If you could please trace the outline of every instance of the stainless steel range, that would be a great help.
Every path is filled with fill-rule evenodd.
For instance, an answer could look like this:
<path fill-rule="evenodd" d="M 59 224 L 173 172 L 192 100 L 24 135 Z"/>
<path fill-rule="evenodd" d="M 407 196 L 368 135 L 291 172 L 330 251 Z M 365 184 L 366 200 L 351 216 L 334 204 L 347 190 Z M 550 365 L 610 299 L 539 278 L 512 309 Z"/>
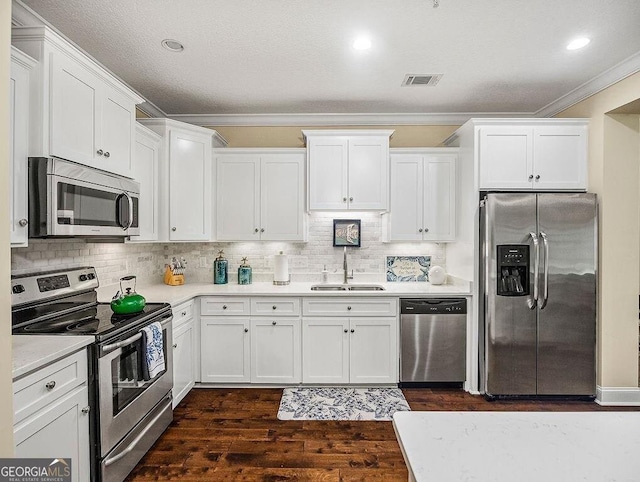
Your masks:
<path fill-rule="evenodd" d="M 62 271 L 48 272 L 12 277 L 12 333 L 24 335 L 95 335 L 95 343 L 89 347 L 89 383 L 91 411 L 92 469 L 92 480 L 104 482 L 120 482 L 124 479 L 172 421 L 171 392 L 173 383 L 172 362 L 172 313 L 168 303 L 148 303 L 142 312 L 134 315 L 115 315 L 108 304 L 98 303 L 96 289 L 99 285 L 95 269 L 88 267 Z M 160 322 L 163 334 L 165 369 L 151 379 L 143 374 L 144 356 L 141 329 L 155 322 Z"/>

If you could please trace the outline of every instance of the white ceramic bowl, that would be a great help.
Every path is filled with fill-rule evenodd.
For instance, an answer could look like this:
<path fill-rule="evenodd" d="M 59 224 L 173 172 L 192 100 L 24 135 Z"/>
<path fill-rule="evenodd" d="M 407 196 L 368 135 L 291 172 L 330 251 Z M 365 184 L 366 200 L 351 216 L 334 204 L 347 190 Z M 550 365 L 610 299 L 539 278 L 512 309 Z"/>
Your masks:
<path fill-rule="evenodd" d="M 445 271 L 442 267 L 438 266 L 432 266 L 429 270 L 429 282 L 434 285 L 441 285 L 446 281 L 447 275 Z"/>

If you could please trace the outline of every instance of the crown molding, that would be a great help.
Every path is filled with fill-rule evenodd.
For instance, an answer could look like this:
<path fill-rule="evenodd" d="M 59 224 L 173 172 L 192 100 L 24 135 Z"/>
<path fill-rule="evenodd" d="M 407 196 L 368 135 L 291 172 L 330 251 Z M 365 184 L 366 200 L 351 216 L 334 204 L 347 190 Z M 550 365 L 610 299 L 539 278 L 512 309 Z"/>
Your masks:
<path fill-rule="evenodd" d="M 215 115 L 199 114 L 195 115 L 181 114 L 168 114 L 168 118 L 201 126 L 339 126 L 376 126 L 419 125 L 461 125 L 470 118 L 485 117 L 531 117 L 533 113 L 459 113 L 405 114 L 378 114 L 372 113 L 350 114 L 239 114 Z"/>
<path fill-rule="evenodd" d="M 164 118 L 169 117 L 165 112 L 145 98 L 144 102 L 136 105 L 137 109 L 138 109 L 147 115 L 152 118 Z"/>
<path fill-rule="evenodd" d="M 589 97 L 634 74 L 640 71 L 640 52 L 638 52 L 607 70 L 539 110 L 533 115 L 536 117 L 551 117 Z"/>

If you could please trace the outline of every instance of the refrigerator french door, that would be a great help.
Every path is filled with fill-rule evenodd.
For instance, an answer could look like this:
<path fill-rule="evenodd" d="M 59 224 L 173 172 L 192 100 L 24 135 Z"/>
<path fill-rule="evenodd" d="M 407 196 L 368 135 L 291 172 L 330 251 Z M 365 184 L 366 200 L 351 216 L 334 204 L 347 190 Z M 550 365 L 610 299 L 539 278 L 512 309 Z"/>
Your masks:
<path fill-rule="evenodd" d="M 596 195 L 587 193 L 487 193 L 481 205 L 480 213 L 481 245 L 481 314 L 484 318 L 481 322 L 481 387 L 487 396 L 522 396 L 533 395 L 596 396 L 596 316 L 597 212 Z"/>

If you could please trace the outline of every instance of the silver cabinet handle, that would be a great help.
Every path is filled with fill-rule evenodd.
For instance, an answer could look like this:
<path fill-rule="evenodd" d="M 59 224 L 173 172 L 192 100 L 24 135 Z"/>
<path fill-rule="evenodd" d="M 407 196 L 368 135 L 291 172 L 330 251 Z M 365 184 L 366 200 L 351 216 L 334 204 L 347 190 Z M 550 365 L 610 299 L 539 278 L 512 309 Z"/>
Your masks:
<path fill-rule="evenodd" d="M 349 311 L 353 308 L 350 306 L 348 306 L 347 309 Z"/>
<path fill-rule="evenodd" d="M 343 197 L 343 202 L 347 202 L 347 198 L 345 197 Z"/>
<path fill-rule="evenodd" d="M 81 412 L 84 414 L 88 414 L 90 411 L 90 406 L 85 406 L 87 407 L 82 408 Z"/>
<path fill-rule="evenodd" d="M 249 331 L 248 328 L 244 328 L 244 332 L 247 333 Z"/>
<path fill-rule="evenodd" d="M 262 228 L 260 230 L 261 233 L 265 232 L 265 230 L 266 229 Z"/>
<path fill-rule="evenodd" d="M 110 153 L 108 151 L 104 153 L 104 157 L 108 158 L 110 157 Z"/>
<path fill-rule="evenodd" d="M 254 230 L 255 233 L 258 233 L 259 231 L 258 227 L 257 229 L 256 227 Z"/>
<path fill-rule="evenodd" d="M 353 329 L 351 329 L 350 332 L 353 333 L 356 331 Z"/>
<path fill-rule="evenodd" d="M 227 305 L 223 305 L 222 308 L 224 310 L 228 309 L 227 308 Z"/>
<path fill-rule="evenodd" d="M 46 383 L 45 386 L 47 390 L 52 390 L 55 388 L 56 384 L 55 380 L 53 380 Z"/>
<path fill-rule="evenodd" d="M 177 229 L 176 227 L 172 227 L 171 229 L 174 233 Z"/>
<path fill-rule="evenodd" d="M 422 233 L 423 231 L 422 227 L 421 229 L 420 227 L 418 230 L 419 233 Z"/>
<path fill-rule="evenodd" d="M 97 154 L 101 156 L 103 155 L 103 151 L 102 149 L 98 149 L 97 152 Z"/>
<path fill-rule="evenodd" d="M 275 325 L 278 323 L 276 321 L 272 321 L 272 325 L 276 326 Z"/>
<path fill-rule="evenodd" d="M 182 316 L 186 316 L 187 312 L 185 311 L 184 310 L 181 314 Z"/>
<path fill-rule="evenodd" d="M 534 177 L 532 173 L 531 175 L 528 176 L 528 180 L 530 181 L 533 180 Z"/>
<path fill-rule="evenodd" d="M 530 235 L 533 241 L 535 251 L 534 266 L 534 276 L 533 299 L 529 303 L 529 307 L 533 310 L 537 306 L 538 298 L 539 268 L 539 240 L 537 234 L 533 232 L 530 232 Z"/>
<path fill-rule="evenodd" d="M 23 218 L 24 219 L 19 220 L 18 224 L 20 225 L 18 226 L 24 227 L 28 225 L 28 220 Z"/>
<path fill-rule="evenodd" d="M 351 197 L 350 196 L 349 201 L 353 201 L 353 197 Z"/>
<path fill-rule="evenodd" d="M 344 333 L 348 333 L 348 329 L 344 329 Z"/>
<path fill-rule="evenodd" d="M 426 233 L 430 231 L 429 230 L 428 228 L 424 228 L 424 232 Z"/>
<path fill-rule="evenodd" d="M 177 348 L 178 344 L 177 346 L 177 343 L 173 344 L 172 346 L 174 349 Z"/>
<path fill-rule="evenodd" d="M 536 181 L 540 180 L 541 175 L 540 177 L 540 175 L 536 175 L 535 178 Z"/>
<path fill-rule="evenodd" d="M 272 307 L 273 310 L 276 310 L 277 308 L 276 304 L 275 306 L 274 304 Z"/>
<path fill-rule="evenodd" d="M 543 260 L 544 268 L 544 280 L 543 297 L 542 302 L 540 308 L 541 310 L 545 308 L 547 304 L 548 298 L 548 289 L 549 267 L 549 245 L 546 233 L 542 232 L 541 231 L 540 236 L 542 239 L 544 251 L 544 262 Z"/>

